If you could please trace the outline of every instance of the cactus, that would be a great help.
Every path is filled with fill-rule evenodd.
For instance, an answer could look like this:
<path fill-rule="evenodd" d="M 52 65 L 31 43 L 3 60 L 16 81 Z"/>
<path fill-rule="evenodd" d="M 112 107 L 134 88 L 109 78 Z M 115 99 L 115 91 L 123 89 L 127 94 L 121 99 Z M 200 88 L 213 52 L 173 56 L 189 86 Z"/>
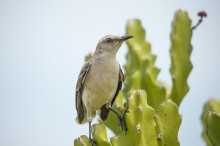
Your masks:
<path fill-rule="evenodd" d="M 203 113 L 201 118 L 203 125 L 203 131 L 202 135 L 207 144 L 207 146 L 220 145 L 220 111 L 220 102 L 214 99 L 214 98 L 210 98 L 205 104 L 203 109 Z"/>
<path fill-rule="evenodd" d="M 206 117 L 206 133 L 210 141 L 213 145 L 214 146 L 219 146 L 220 144 L 220 124 L 219 126 L 220 122 L 220 113 L 215 112 L 213 111 L 209 111 Z"/>
<path fill-rule="evenodd" d="M 187 83 L 187 79 L 192 68 L 192 65 L 190 61 L 190 55 L 192 50 L 191 41 L 192 32 L 191 27 L 191 21 L 188 15 L 185 11 L 180 10 L 176 12 L 172 25 L 171 42 L 172 45 L 170 50 L 172 63 L 170 71 L 172 77 L 173 85 L 171 88 L 171 92 L 169 95 L 169 91 L 166 91 L 167 85 L 157 80 L 157 76 L 159 73 L 159 69 L 155 66 L 156 56 L 151 53 L 151 46 L 145 39 L 145 32 L 141 24 L 140 20 L 129 20 L 127 24 L 127 34 L 131 34 L 135 36 L 135 37 L 127 42 L 129 50 L 126 56 L 127 61 L 124 67 L 126 72 L 125 77 L 125 86 L 124 91 L 125 93 L 132 89 L 144 89 L 148 94 L 148 102 L 153 108 L 157 109 L 160 103 L 166 98 L 170 98 L 179 105 L 189 89 Z"/>
<path fill-rule="evenodd" d="M 172 82 L 173 84 L 171 92 L 169 96 L 176 104 L 180 105 L 181 102 L 184 96 L 185 96 L 189 89 L 187 82 L 187 79 L 192 69 L 192 65 L 190 61 L 190 55 L 192 51 L 191 39 L 192 35 L 191 25 L 191 21 L 188 16 L 187 12 L 179 10 L 176 14 L 175 18 L 172 24 L 171 41 L 171 51 L 170 49 L 172 63 L 171 64 L 170 72 L 172 77 Z"/>
<path fill-rule="evenodd" d="M 82 136 L 74 140 L 74 146 L 90 146 L 90 141 L 88 137 L 84 135 L 82 135 Z"/>
<path fill-rule="evenodd" d="M 130 92 L 126 102 L 125 105 L 125 109 L 128 109 L 129 112 L 126 115 L 126 121 L 128 129 L 128 132 L 125 134 L 122 130 L 115 138 L 114 136 L 111 140 L 112 143 L 117 143 L 117 145 L 136 146 L 140 146 L 153 145 L 151 146 L 157 145 L 157 134 L 155 130 L 156 124 L 154 120 L 155 110 L 147 104 L 147 96 L 145 91 L 141 90 L 136 90 Z"/>
<path fill-rule="evenodd" d="M 145 40 L 145 31 L 143 27 L 141 25 L 141 21 L 139 20 L 130 20 L 127 22 L 127 26 L 126 28 L 127 32 L 125 33 L 135 36 L 135 37 L 130 40 L 127 41 L 128 47 L 129 49 L 126 58 L 127 61 L 124 67 L 125 69 L 125 84 L 124 93 L 126 93 L 130 90 L 132 89 L 136 90 L 139 89 L 143 89 L 147 92 L 148 96 L 148 102 L 153 108 L 157 109 L 157 108 L 162 101 L 166 98 L 166 91 L 164 86 L 160 82 L 156 80 L 159 70 L 155 65 L 156 57 L 155 55 L 151 53 L 151 44 L 146 41 Z"/>
<path fill-rule="evenodd" d="M 92 57 L 94 53 L 92 52 L 88 54 L 85 56 L 85 62 L 92 58 Z"/>
<path fill-rule="evenodd" d="M 178 107 L 171 99 L 167 99 L 162 103 L 161 103 L 158 109 L 157 113 L 155 117 L 157 126 L 159 130 L 158 131 L 158 139 L 160 140 L 159 143 L 161 145 L 175 146 L 180 145 L 178 139 L 178 131 L 181 124 L 181 117 L 178 111 Z"/>
<path fill-rule="evenodd" d="M 180 145 L 178 139 L 178 131 L 181 124 L 181 116 L 179 115 L 178 108 L 183 98 L 189 90 L 187 83 L 187 79 L 192 68 L 190 60 L 190 54 L 192 50 L 191 41 L 192 34 L 191 21 L 188 16 L 187 12 L 180 10 L 176 12 L 174 20 L 172 24 L 171 42 L 172 46 L 170 51 L 171 55 L 171 68 L 170 70 L 173 83 L 172 87 L 169 87 L 164 83 L 156 79 L 159 73 L 159 69 L 155 66 L 156 56 L 151 53 L 151 45 L 145 39 L 145 30 L 141 25 L 141 21 L 137 19 L 127 21 L 126 33 L 135 36 L 135 37 L 127 42 L 129 50 L 126 56 L 127 61 L 124 67 L 125 71 L 125 85 L 122 93 L 120 92 L 112 108 L 122 115 L 126 109 L 130 112 L 125 115 L 128 130 L 129 131 L 125 134 L 120 127 L 117 117 L 111 112 L 109 114 L 107 120 L 103 122 L 99 120 L 100 124 L 93 125 L 92 130 L 92 134 L 98 145 L 103 146 L 119 146 L 156 146 L 169 145 L 176 146 Z M 77 145 L 89 146 L 89 138 L 82 136 L 74 141 L 74 145 L 79 146 Z M 109 142 L 107 138 L 106 127 L 112 130 L 116 136 L 112 137 Z M 87 59 L 92 56 L 90 54 Z M 168 89 L 172 89 L 170 93 Z"/>
<path fill-rule="evenodd" d="M 165 99 L 170 97 L 178 106 L 188 90 L 187 79 L 190 72 L 192 68 L 190 60 L 190 55 L 192 47 L 190 43 L 191 37 L 191 21 L 188 16 L 187 12 L 179 10 L 176 13 L 174 18 L 171 36 L 172 47 L 171 48 L 171 56 L 172 62 L 171 69 L 171 73 L 173 81 L 173 86 L 171 94 L 165 89 L 171 88 L 162 82 L 157 80 L 157 76 L 159 72 L 159 70 L 155 65 L 156 56 L 151 53 L 151 46 L 145 39 L 145 30 L 141 25 L 141 21 L 136 19 L 134 20 L 130 20 L 127 22 L 126 33 L 136 36 L 127 42 L 129 49 L 126 58 L 127 61 L 124 67 L 125 69 L 125 84 L 123 92 L 119 94 L 122 96 L 117 97 L 116 103 L 114 104 L 113 108 L 120 113 L 122 113 L 123 102 L 123 94 L 125 95 L 131 90 L 143 89 L 147 92 L 148 96 L 147 100 L 148 100 L 149 105 L 156 109 Z M 118 124 L 113 124 L 112 120 L 117 122 L 117 118 L 114 114 L 110 113 L 109 118 L 104 122 L 116 135 L 119 131 Z M 183 90 L 180 90 L 182 86 Z M 174 75 L 176 76 L 174 79 Z"/>
<path fill-rule="evenodd" d="M 154 108 L 150 107 L 147 103 L 147 95 L 145 91 L 141 90 L 135 90 L 130 92 L 129 96 L 126 101 L 124 109 L 128 109 L 130 111 L 126 115 L 126 122 L 128 127 L 128 131 L 125 135 L 124 131 L 120 131 L 117 135 L 111 138 L 109 143 L 107 136 L 105 127 L 103 123 L 93 125 L 92 130 L 92 134 L 98 146 L 154 146 L 167 145 L 178 146 L 179 144 L 177 136 L 181 121 L 181 118 L 178 111 L 178 107 L 175 103 L 170 100 L 172 99 L 167 99 L 159 105 L 159 107 L 156 114 Z M 79 146 L 81 143 L 81 146 L 90 146 L 89 140 L 86 136 L 82 136 L 73 142 L 75 146 Z"/>

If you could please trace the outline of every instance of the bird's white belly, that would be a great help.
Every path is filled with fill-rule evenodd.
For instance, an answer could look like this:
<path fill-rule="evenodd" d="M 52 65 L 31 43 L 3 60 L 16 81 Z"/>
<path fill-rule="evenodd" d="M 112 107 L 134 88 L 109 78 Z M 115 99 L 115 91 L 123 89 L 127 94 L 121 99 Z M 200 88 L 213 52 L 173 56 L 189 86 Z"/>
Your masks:
<path fill-rule="evenodd" d="M 111 64 L 115 66 L 113 66 L 109 65 L 108 67 L 104 66 L 101 65 L 103 64 L 97 64 L 97 66 L 92 66 L 90 70 L 85 81 L 82 98 L 84 105 L 86 105 L 86 107 L 92 109 L 90 110 L 94 111 L 100 108 L 105 104 L 110 103 L 116 91 L 118 83 L 119 72 L 119 68 L 118 64 Z"/>

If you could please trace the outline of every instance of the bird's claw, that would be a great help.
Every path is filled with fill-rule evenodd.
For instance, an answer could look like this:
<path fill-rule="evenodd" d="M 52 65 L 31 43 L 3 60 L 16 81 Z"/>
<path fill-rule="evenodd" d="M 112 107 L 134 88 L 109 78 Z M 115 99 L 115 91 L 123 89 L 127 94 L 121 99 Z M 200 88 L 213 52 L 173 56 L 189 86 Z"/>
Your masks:
<path fill-rule="evenodd" d="M 118 115 L 118 117 L 122 130 L 123 130 L 125 131 L 125 135 L 127 133 L 128 129 L 126 123 L 126 119 L 125 118 L 126 114 L 130 111 L 126 110 L 125 111 L 123 115 Z"/>

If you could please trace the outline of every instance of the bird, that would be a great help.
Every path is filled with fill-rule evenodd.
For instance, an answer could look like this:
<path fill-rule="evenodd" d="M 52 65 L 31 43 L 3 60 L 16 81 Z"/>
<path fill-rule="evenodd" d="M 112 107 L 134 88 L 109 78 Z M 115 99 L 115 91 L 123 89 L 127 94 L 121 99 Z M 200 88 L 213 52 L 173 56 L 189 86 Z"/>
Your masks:
<path fill-rule="evenodd" d="M 128 35 L 123 36 L 115 35 L 106 35 L 98 41 L 95 52 L 91 59 L 86 62 L 83 66 L 80 72 L 76 86 L 75 104 L 77 112 L 77 116 L 76 121 L 81 124 L 88 122 L 89 124 L 89 138 L 92 144 L 96 142 L 91 138 L 91 123 L 96 115 L 96 111 L 100 109 L 101 110 L 100 114 L 100 118 L 104 121 L 106 120 L 110 111 L 114 112 L 118 116 L 120 123 L 122 127 L 126 128 L 125 123 L 122 116 L 111 108 L 114 103 L 119 92 L 121 90 L 124 79 L 124 76 L 121 68 L 116 58 L 116 55 L 123 42 L 133 37 L 134 36 Z"/>

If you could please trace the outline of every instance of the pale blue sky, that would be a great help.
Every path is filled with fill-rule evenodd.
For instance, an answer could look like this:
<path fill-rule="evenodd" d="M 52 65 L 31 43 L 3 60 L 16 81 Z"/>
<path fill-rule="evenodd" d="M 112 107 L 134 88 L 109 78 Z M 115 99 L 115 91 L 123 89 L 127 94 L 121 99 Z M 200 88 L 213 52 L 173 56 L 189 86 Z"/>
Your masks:
<path fill-rule="evenodd" d="M 77 125 L 75 121 L 76 114 L 75 107 L 75 86 L 78 74 L 84 61 L 84 57 L 89 51 L 94 51 L 96 44 L 100 38 L 107 34 L 116 34 L 121 35 L 125 34 L 125 24 L 128 19 L 136 18 L 140 18 L 144 27 L 147 31 L 147 39 L 152 43 L 152 52 L 158 56 L 156 64 L 161 70 L 159 79 L 171 84 L 169 71 L 170 63 L 169 51 L 170 47 L 170 39 L 169 39 L 171 23 L 174 13 L 178 9 L 187 10 L 195 25 L 198 19 L 197 12 L 201 10 L 206 10 L 209 16 L 199 28 L 195 30 L 192 43 L 194 47 L 191 58 L 194 66 L 189 78 L 190 91 L 185 98 L 181 105 L 180 110 L 183 119 L 179 134 L 180 143 L 184 146 L 197 145 L 201 146 L 205 145 L 201 137 L 202 126 L 200 120 L 203 105 L 206 100 L 211 97 L 217 97 L 220 101 L 220 69 L 219 60 L 220 50 L 219 30 L 220 22 L 220 1 L 216 0 L 209 1 L 193 0 L 179 1 L 171 0 L 161 1 L 157 0 L 153 1 L 135 1 L 115 0 L 107 1 L 95 0 L 91 1 L 59 0 L 0 0 L 0 118 L 0 145 L 3 146 L 71 146 L 74 139 L 83 134 L 88 135 L 88 125 Z M 122 66 L 125 61 L 126 45 L 123 45 L 118 54 L 117 57 Z"/>

